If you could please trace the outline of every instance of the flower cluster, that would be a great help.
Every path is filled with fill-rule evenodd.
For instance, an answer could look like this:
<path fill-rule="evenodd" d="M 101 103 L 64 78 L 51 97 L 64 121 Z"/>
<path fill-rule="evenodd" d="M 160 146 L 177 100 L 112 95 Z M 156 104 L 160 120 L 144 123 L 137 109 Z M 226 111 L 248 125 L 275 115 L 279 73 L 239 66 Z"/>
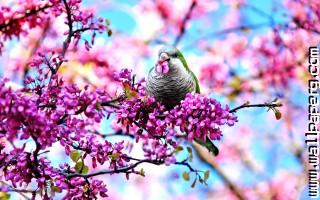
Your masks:
<path fill-rule="evenodd" d="M 233 114 L 229 113 L 229 108 L 228 106 L 224 109 L 218 101 L 214 99 L 210 98 L 197 94 L 188 93 L 183 101 L 180 102 L 182 103 L 170 111 L 167 120 L 172 124 L 179 127 L 181 131 L 187 133 L 187 137 L 190 141 L 196 138 L 204 140 L 205 141 L 207 136 L 212 140 L 219 140 L 221 135 L 220 126 L 224 125 L 233 126 L 236 121 L 237 123 L 237 117 Z"/>
<path fill-rule="evenodd" d="M 3 168 L 5 180 L 11 182 L 14 187 L 20 187 L 24 184 L 29 184 L 35 177 L 39 188 L 47 188 L 47 181 L 52 182 L 52 177 L 55 177 L 56 185 L 52 185 L 53 189 L 60 191 L 63 190 L 68 190 L 68 194 L 72 195 L 79 194 L 79 188 L 75 188 L 71 187 L 73 179 L 69 180 L 64 174 L 79 172 L 76 165 L 64 171 L 52 168 L 49 161 L 44 158 L 39 158 L 38 154 L 40 150 L 52 146 L 52 144 L 58 141 L 65 148 L 66 154 L 70 154 L 72 148 L 80 149 L 90 155 L 93 168 L 97 167 L 97 162 L 101 165 L 108 161 L 110 170 L 125 166 L 128 161 L 123 152 L 124 148 L 123 142 L 112 144 L 107 141 L 101 143 L 96 138 L 97 136 L 89 132 L 86 128 L 93 124 L 99 122 L 104 115 L 104 107 L 99 106 L 101 102 L 106 101 L 106 96 L 101 92 L 97 91 L 93 92 L 89 92 L 87 88 L 83 91 L 78 88 L 74 85 L 69 85 L 65 86 L 63 81 L 53 77 L 50 84 L 45 86 L 36 85 L 32 88 L 14 91 L 6 85 L 7 80 L 0 80 L 0 139 L 4 139 L 13 142 L 17 139 L 24 140 L 32 138 L 38 148 L 32 152 L 26 151 L 24 147 L 20 148 L 15 148 L 8 153 L 2 150 L 4 149 L 1 143 L 0 156 L 1 163 L 0 168 Z M 83 185 L 81 191 L 91 198 L 95 197 L 98 193 L 102 197 L 106 196 L 106 190 L 105 185 L 101 182 L 93 179 L 91 184 L 87 186 Z M 34 79 L 30 84 L 36 84 Z M 29 92 L 34 95 L 28 95 Z"/>
<path fill-rule="evenodd" d="M 100 197 L 104 198 L 108 197 L 107 192 L 108 191 L 105 184 L 100 180 L 93 179 L 89 181 L 81 177 L 75 177 L 77 178 L 72 178 L 69 184 L 69 188 L 67 193 L 64 197 L 64 199 L 73 199 L 77 200 L 86 199 L 97 199 L 95 198 Z"/>
<path fill-rule="evenodd" d="M 291 16 L 293 19 L 293 21 L 297 27 L 302 28 L 309 31 L 317 33 L 317 30 L 319 30 L 319 20 L 320 14 L 318 11 L 320 7 L 319 1 L 313 0 L 307 1 L 303 0 L 295 1 L 291 1 L 285 0 L 285 5 L 289 8 Z"/>
<path fill-rule="evenodd" d="M 70 36 L 71 35 L 74 37 L 76 45 L 78 43 L 81 37 L 81 33 L 90 30 L 92 31 L 91 39 L 90 43 L 88 40 L 84 39 L 85 41 L 85 48 L 89 51 L 94 42 L 96 36 L 96 32 L 103 33 L 103 32 L 108 30 L 108 33 L 110 36 L 111 32 L 108 28 L 109 22 L 105 23 L 105 21 L 101 18 L 95 19 L 95 18 L 92 12 L 88 9 L 80 9 L 80 6 L 81 0 L 69 0 L 71 1 L 66 1 L 66 3 L 64 4 L 60 3 L 60 6 L 64 9 L 67 14 L 66 22 L 65 23 L 69 25 L 69 30 L 65 34 Z M 75 30 L 74 27 L 78 27 Z M 53 1 L 57 1 L 57 0 L 53 0 Z M 61 1 L 58 0 L 59 3 Z"/>
<path fill-rule="evenodd" d="M 35 1 L 21 1 L 18 7 L 6 5 L 2 5 L 0 8 L 0 32 L 2 33 L 0 37 L 0 54 L 2 53 L 4 42 L 14 37 L 18 37 L 22 34 L 28 34 L 28 29 L 40 26 L 40 27 L 44 25 L 44 21 L 46 20 L 45 10 L 52 6 L 47 2 L 40 1 Z"/>
<path fill-rule="evenodd" d="M 132 79 L 132 71 L 126 68 L 125 69 L 121 69 L 121 71 L 119 72 L 115 72 L 114 75 L 114 80 L 122 83 L 123 84 L 127 83 L 131 83 Z"/>
<path fill-rule="evenodd" d="M 155 139 L 152 139 L 148 140 L 143 140 L 143 146 L 144 156 L 147 158 L 154 160 L 159 160 L 164 162 L 166 166 L 167 165 L 174 164 L 176 161 L 175 154 L 174 156 L 174 151 L 175 149 L 169 144 L 164 144 L 159 140 Z"/>
<path fill-rule="evenodd" d="M 89 92 L 87 87 L 83 92 L 74 85 L 70 85 L 64 86 L 61 79 L 51 78 L 51 85 L 45 86 L 36 85 L 35 80 L 30 81 L 35 84 L 33 88 L 27 90 L 35 95 L 27 95 L 22 91 L 12 91 L 10 88 L 6 87 L 4 82 L 1 83 L 0 88 L 1 105 L 0 114 L 1 121 L 0 126 L 0 130 L 7 133 L 6 138 L 12 141 L 20 135 L 19 139 L 27 139 L 30 137 L 34 138 L 43 148 L 50 146 L 57 140 L 57 137 L 69 137 L 71 132 L 77 132 L 80 138 L 82 133 L 86 133 L 85 126 L 100 122 L 104 114 L 105 110 L 103 107 L 99 107 L 99 103 L 106 100 L 107 98 L 102 91 Z M 83 120 L 77 116 L 84 113 L 88 120 Z M 66 126 L 58 126 L 64 124 Z"/>
<path fill-rule="evenodd" d="M 228 105 L 226 108 L 222 108 L 221 104 L 214 99 L 208 98 L 199 94 L 188 93 L 185 99 L 178 105 L 168 112 L 164 106 L 154 100 L 154 98 L 147 96 L 143 96 L 137 95 L 137 97 L 122 102 L 121 107 L 116 111 L 118 122 L 126 126 L 137 126 L 140 128 L 135 136 L 137 140 L 141 137 L 145 137 L 142 130 L 144 128 L 147 132 L 147 137 L 155 138 L 156 137 L 168 137 L 170 138 L 176 133 L 171 130 L 176 127 L 182 132 L 186 134 L 188 140 L 199 139 L 204 139 L 208 136 L 211 140 L 216 140 L 220 139 L 221 133 L 220 126 L 224 125 L 233 126 L 236 121 L 237 123 L 237 117 L 233 114 L 229 112 Z"/>
<path fill-rule="evenodd" d="M 90 43 L 85 39 L 85 46 L 88 51 L 94 43 L 96 32 L 102 33 L 107 30 L 109 35 L 111 35 L 111 31 L 108 27 L 109 23 L 107 23 L 101 18 L 96 19 L 91 11 L 86 9 L 82 9 L 80 5 L 82 0 L 71 0 L 65 1 L 59 0 L 37 1 L 31 0 L 29 1 L 22 1 L 18 4 L 13 6 L 9 4 L 0 7 L 0 32 L 2 33 L 0 39 L 0 53 L 2 53 L 4 42 L 14 37 L 19 37 L 24 34 L 24 35 L 28 34 L 28 30 L 37 27 L 44 29 L 46 26 L 46 22 L 61 15 L 66 12 L 65 23 L 69 26 L 69 30 L 64 34 L 74 37 L 76 45 L 78 43 L 81 37 L 81 33 L 90 30 L 92 31 L 91 39 Z M 72 28 L 77 26 L 77 29 Z"/>
<path fill-rule="evenodd" d="M 29 154 L 23 151 L 23 147 L 22 149 L 15 149 L 10 152 L 6 157 L 7 158 L 3 162 L 8 164 L 4 166 L 5 180 L 7 181 L 11 181 L 12 185 L 15 187 L 20 186 L 24 183 L 30 183 L 32 178 L 36 175 L 34 173 L 33 175 L 32 167 L 31 169 L 33 159 L 31 158 L 31 154 Z"/>

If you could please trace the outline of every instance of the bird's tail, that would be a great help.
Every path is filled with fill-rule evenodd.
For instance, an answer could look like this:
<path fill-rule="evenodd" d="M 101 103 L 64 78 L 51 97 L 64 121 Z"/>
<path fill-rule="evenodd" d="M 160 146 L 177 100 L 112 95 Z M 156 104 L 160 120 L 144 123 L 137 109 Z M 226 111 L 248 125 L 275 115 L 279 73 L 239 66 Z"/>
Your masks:
<path fill-rule="evenodd" d="M 195 139 L 195 141 L 204 147 L 210 152 L 214 154 L 216 157 L 219 153 L 219 150 L 207 136 L 206 141 L 204 141 L 200 139 Z"/>

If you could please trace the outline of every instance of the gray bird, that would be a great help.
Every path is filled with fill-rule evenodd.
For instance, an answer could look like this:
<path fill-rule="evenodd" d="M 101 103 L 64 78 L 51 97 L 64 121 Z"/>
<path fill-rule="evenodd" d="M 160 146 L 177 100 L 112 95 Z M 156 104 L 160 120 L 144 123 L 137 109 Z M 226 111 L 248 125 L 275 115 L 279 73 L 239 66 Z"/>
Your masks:
<path fill-rule="evenodd" d="M 163 104 L 169 109 L 180 103 L 180 101 L 184 99 L 187 93 L 194 91 L 199 93 L 200 91 L 197 78 L 193 73 L 188 67 L 186 61 L 183 56 L 181 52 L 176 48 L 171 46 L 164 46 L 159 50 L 158 59 L 156 66 L 152 68 L 149 72 L 147 80 L 147 90 L 148 94 L 152 96 Z"/>
<path fill-rule="evenodd" d="M 181 100 L 185 99 L 186 93 L 193 92 L 200 93 L 200 89 L 197 77 L 195 75 L 189 68 L 185 59 L 181 52 L 176 48 L 172 46 L 163 46 L 159 51 L 158 56 L 158 60 L 156 66 L 152 67 L 148 74 L 146 82 L 146 87 L 148 95 L 152 96 L 158 101 L 162 103 L 167 109 L 171 109 L 175 106 L 179 104 Z M 196 142 L 205 147 L 211 152 L 217 155 L 219 151 L 217 147 L 213 144 L 208 137 L 205 142 L 197 138 Z"/>

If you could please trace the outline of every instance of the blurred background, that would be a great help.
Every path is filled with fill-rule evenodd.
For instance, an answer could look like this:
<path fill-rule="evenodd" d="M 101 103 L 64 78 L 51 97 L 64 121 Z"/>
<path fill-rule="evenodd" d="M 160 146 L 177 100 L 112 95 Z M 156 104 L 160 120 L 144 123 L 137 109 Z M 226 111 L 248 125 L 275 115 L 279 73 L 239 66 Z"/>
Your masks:
<path fill-rule="evenodd" d="M 194 149 L 194 158 L 192 164 L 196 169 L 211 171 L 207 185 L 198 184 L 191 189 L 192 181 L 186 182 L 181 176 L 185 168 L 177 166 L 164 167 L 145 164 L 144 169 L 147 177 L 133 176 L 127 181 L 124 175 L 102 176 L 108 186 L 110 199 L 129 199 L 146 200 L 179 199 L 183 200 L 202 199 L 218 199 L 222 200 L 237 199 L 308 199 L 307 174 L 308 167 L 304 141 L 304 133 L 307 127 L 307 83 L 309 76 L 307 69 L 307 57 L 308 47 L 319 43 L 319 33 L 305 27 L 300 22 L 304 20 L 314 20 L 314 14 L 320 6 L 316 1 L 309 1 L 243 0 L 176 0 L 172 1 L 160 0 L 119 0 L 115 1 L 99 0 L 83 0 L 83 7 L 96 11 L 96 15 L 107 19 L 113 33 L 97 35 L 95 43 L 88 52 L 83 45 L 72 49 L 66 55 L 68 61 L 60 71 L 65 80 L 83 86 L 87 84 L 108 90 L 113 95 L 117 94 L 118 88 L 111 78 L 114 71 L 118 71 L 122 68 L 130 68 L 140 78 L 144 78 L 151 67 L 156 63 L 158 49 L 164 44 L 175 44 L 183 53 L 190 67 L 199 78 L 202 92 L 228 105 L 232 108 L 243 104 L 248 101 L 252 103 L 261 103 L 270 102 L 277 98 L 283 105 L 280 109 L 282 116 L 280 120 L 276 120 L 273 112 L 263 108 L 251 108 L 239 110 L 237 114 L 239 121 L 235 126 L 224 128 L 222 140 L 214 142 L 220 148 L 220 154 L 215 158 L 201 149 Z M 33 73 L 27 64 L 36 52 L 41 49 L 54 49 L 61 46 L 67 26 L 63 22 L 63 18 L 47 19 L 45 27 L 31 29 L 25 37 L 5 43 L 6 50 L 0 58 L 0 77 L 9 77 L 13 85 L 20 87 L 23 83 L 22 78 Z M 48 156 L 56 165 L 70 158 L 65 158 L 62 150 L 54 146 Z M 115 125 L 112 120 L 104 120 L 100 128 L 103 133 L 110 133 Z M 109 140 L 128 140 L 127 144 L 134 142 L 127 138 L 113 137 Z M 90 40 L 91 35 L 87 35 L 80 43 Z M 13 1 L 0 1 L 1 3 L 11 5 Z M 314 26 L 318 26 L 319 19 L 315 18 Z M 136 146 L 132 151 L 140 151 Z"/>

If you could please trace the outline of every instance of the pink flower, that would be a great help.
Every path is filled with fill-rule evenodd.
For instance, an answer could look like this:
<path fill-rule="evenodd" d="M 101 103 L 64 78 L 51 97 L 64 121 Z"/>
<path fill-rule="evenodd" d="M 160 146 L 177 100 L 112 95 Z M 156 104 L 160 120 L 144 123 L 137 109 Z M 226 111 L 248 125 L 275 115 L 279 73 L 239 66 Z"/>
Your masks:
<path fill-rule="evenodd" d="M 161 74 L 167 74 L 169 71 L 169 65 L 168 61 L 163 61 L 165 62 L 161 62 L 157 63 L 156 67 L 156 71 Z"/>

